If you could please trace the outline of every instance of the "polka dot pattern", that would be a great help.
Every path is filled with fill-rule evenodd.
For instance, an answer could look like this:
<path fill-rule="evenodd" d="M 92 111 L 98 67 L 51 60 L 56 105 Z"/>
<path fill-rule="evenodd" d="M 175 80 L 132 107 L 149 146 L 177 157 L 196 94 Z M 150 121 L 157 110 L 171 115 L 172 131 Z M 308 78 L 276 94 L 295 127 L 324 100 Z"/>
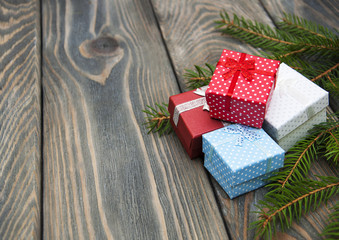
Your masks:
<path fill-rule="evenodd" d="M 286 135 L 284 137 L 277 141 L 278 145 L 286 151 L 287 151 L 297 143 L 297 142 L 305 137 L 310 129 L 315 125 L 326 121 L 326 108 L 325 108 L 310 119 Z"/>
<path fill-rule="evenodd" d="M 226 127 L 204 134 L 203 135 L 203 151 L 205 154 L 205 164 L 213 163 L 213 165 L 222 178 L 228 185 L 233 186 L 240 184 L 282 167 L 284 160 L 284 150 L 261 129 L 251 128 L 251 130 L 260 136 L 254 141 L 249 141 L 246 137 L 241 147 L 236 145 L 236 140 L 239 136 L 239 134 L 230 133 L 224 130 L 227 128 L 232 129 L 236 129 L 238 124 L 233 124 Z M 212 176 L 217 172 L 211 172 Z"/>
<path fill-rule="evenodd" d="M 233 186 L 229 184 L 228 183 L 219 172 L 217 168 L 215 168 L 215 167 L 211 161 L 209 161 L 205 163 L 205 167 L 211 174 L 225 191 L 231 199 L 259 188 L 264 186 L 269 182 L 265 181 L 265 180 L 274 175 L 275 172 L 271 172 L 260 176 L 245 182 Z"/>
<path fill-rule="evenodd" d="M 206 99 L 210 109 L 210 115 L 211 117 L 245 125 L 261 128 L 265 115 L 267 105 L 274 87 L 273 86 L 275 78 L 272 76 L 263 75 L 256 73 L 253 74 L 253 79 L 249 82 L 240 74 L 237 80 L 232 97 L 227 96 L 233 77 L 226 79 L 223 78 L 223 74 L 229 70 L 228 68 L 218 65 L 213 75 L 206 93 Z M 262 71 L 275 73 L 280 63 L 279 61 L 267 59 L 247 54 L 245 60 L 255 60 L 255 69 Z M 232 58 L 239 62 L 241 53 L 224 49 L 219 61 L 226 61 L 226 58 Z M 230 107 L 228 108 L 226 103 L 230 102 Z"/>
<path fill-rule="evenodd" d="M 277 85 L 273 94 L 271 102 L 266 114 L 263 126 L 264 130 L 274 139 L 278 141 L 283 138 L 328 106 L 328 93 L 324 90 L 287 65 L 283 63 L 279 67 L 277 74 Z M 322 121 L 326 121 L 325 117 Z"/>

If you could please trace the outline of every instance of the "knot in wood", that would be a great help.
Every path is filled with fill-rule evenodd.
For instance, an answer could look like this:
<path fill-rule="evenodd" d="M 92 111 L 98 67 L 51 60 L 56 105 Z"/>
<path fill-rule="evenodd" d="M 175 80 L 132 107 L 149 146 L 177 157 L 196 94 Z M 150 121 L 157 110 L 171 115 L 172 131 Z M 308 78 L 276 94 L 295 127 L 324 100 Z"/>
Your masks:
<path fill-rule="evenodd" d="M 91 41 L 90 46 L 91 50 L 97 53 L 105 55 L 106 54 L 113 53 L 119 46 L 119 45 L 116 39 L 113 39 L 115 38 L 104 36 L 106 37 L 101 37 L 97 39 Z"/>

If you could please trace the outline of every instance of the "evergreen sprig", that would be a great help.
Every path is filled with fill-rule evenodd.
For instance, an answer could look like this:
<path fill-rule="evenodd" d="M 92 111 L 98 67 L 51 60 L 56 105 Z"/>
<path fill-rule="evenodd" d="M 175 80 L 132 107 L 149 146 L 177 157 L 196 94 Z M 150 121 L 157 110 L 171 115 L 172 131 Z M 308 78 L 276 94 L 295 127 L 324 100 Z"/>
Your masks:
<path fill-rule="evenodd" d="M 147 105 L 147 109 L 141 111 L 143 111 L 147 115 L 145 124 L 148 129 L 149 129 L 148 133 L 153 132 L 158 132 L 160 136 L 167 133 L 168 135 L 172 130 L 172 128 L 170 122 L 170 115 L 167 109 L 168 105 L 168 104 L 163 103 L 162 105 L 156 103 L 156 108 Z"/>
<path fill-rule="evenodd" d="M 185 68 L 186 74 L 185 72 L 184 76 L 187 81 L 187 88 L 191 90 L 199 88 L 203 86 L 208 85 L 214 72 L 216 67 L 213 65 L 206 63 L 205 64 L 206 68 L 196 65 L 194 70 L 186 69 Z"/>
<path fill-rule="evenodd" d="M 338 142 L 339 136 L 339 131 L 330 131 L 328 135 L 327 133 L 327 136 L 324 141 L 326 142 L 326 150 L 325 148 L 326 153 L 324 155 L 327 159 L 333 162 L 333 165 L 338 166 L 339 158 L 339 140 Z"/>
<path fill-rule="evenodd" d="M 325 236 L 327 240 L 334 240 L 339 238 L 339 201 L 337 201 L 334 207 L 330 210 L 334 211 L 329 215 L 328 224 L 324 229 L 321 235 Z"/>
<path fill-rule="evenodd" d="M 253 46 L 262 50 L 262 55 L 267 58 L 276 59 L 284 62 L 327 90 L 335 97 L 339 97 L 339 80 L 338 76 L 339 70 L 339 42 L 338 31 L 334 29 L 333 32 L 327 28 L 296 16 L 285 14 L 281 22 L 277 23 L 278 28 L 273 29 L 268 25 L 263 24 L 243 18 L 240 18 L 235 14 L 232 19 L 224 10 L 220 15 L 221 19 L 217 22 L 216 28 L 225 34 L 230 35 Z"/>
<path fill-rule="evenodd" d="M 256 228 L 256 236 L 264 237 L 268 239 L 272 239 L 272 236 L 277 232 L 278 227 L 283 231 L 291 226 L 294 220 L 299 220 L 302 216 L 302 214 L 317 209 L 322 204 L 327 202 L 329 198 L 339 193 L 339 178 L 333 177 L 318 177 L 321 181 L 306 179 L 294 182 L 293 187 L 292 185 L 288 185 L 279 192 L 269 193 L 265 195 L 265 200 L 260 202 L 258 207 L 259 211 L 255 212 L 260 214 L 259 220 L 251 223 L 251 227 Z"/>
<path fill-rule="evenodd" d="M 301 31 L 303 34 L 304 38 L 311 39 L 313 41 L 308 44 L 310 45 L 315 45 L 315 42 L 318 42 L 318 44 L 321 48 L 334 49 L 338 49 L 338 41 L 337 36 L 339 33 L 336 29 L 330 30 L 320 25 L 291 14 L 287 14 L 285 13 L 282 21 L 278 23 L 278 27 L 282 30 L 289 33 L 289 34 L 296 35 L 300 36 Z"/>
<path fill-rule="evenodd" d="M 293 45 L 298 40 L 292 36 L 287 40 L 284 39 L 286 34 L 282 31 L 277 30 L 273 30 L 270 26 L 254 21 L 248 20 L 243 17 L 239 18 L 235 13 L 232 20 L 225 10 L 220 13 L 221 20 L 216 21 L 217 26 L 215 27 L 223 33 L 231 36 L 241 40 L 257 48 L 265 49 L 266 51 L 275 52 L 280 52 L 284 49 L 286 45 Z"/>
<path fill-rule="evenodd" d="M 279 171 L 277 175 L 270 178 L 270 184 L 267 185 L 269 191 L 256 207 L 259 209 L 256 213 L 260 213 L 260 219 L 252 223 L 257 229 L 256 233 L 260 236 L 271 238 L 276 231 L 278 223 L 282 231 L 290 227 L 293 221 L 300 219 L 302 212 L 307 213 L 310 209 L 310 205 L 313 205 L 312 210 L 318 209 L 321 203 L 325 203 L 332 196 L 339 193 L 339 179 L 334 177 L 318 176 L 321 181 L 317 181 L 307 178 L 312 162 L 319 157 L 319 155 L 325 156 L 327 161 L 337 163 L 339 152 L 338 138 L 339 128 L 338 113 L 332 117 L 327 122 L 316 125 L 309 131 L 309 135 L 299 142 L 286 153 L 285 158 L 284 167 Z M 333 190 L 328 192 L 329 188 Z"/>
<path fill-rule="evenodd" d="M 271 183 L 267 186 L 273 189 L 285 188 L 284 187 L 289 184 L 293 184 L 296 180 L 297 181 L 303 180 L 308 174 L 313 160 L 317 159 L 319 157 L 318 152 L 324 151 L 321 154 L 326 156 L 328 161 L 338 162 L 339 148 L 338 141 L 337 137 L 339 133 L 339 121 L 329 119 L 328 122 L 322 123 L 314 126 L 310 133 L 305 139 L 301 140 L 291 148 L 285 156 L 284 167 L 280 170 L 279 174 L 270 178 Z"/>

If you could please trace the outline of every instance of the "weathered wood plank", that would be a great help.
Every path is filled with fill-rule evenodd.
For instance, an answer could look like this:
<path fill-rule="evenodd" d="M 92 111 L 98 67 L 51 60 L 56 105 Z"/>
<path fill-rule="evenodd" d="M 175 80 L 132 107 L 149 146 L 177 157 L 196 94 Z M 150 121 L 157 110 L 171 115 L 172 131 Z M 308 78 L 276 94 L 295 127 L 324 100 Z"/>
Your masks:
<path fill-rule="evenodd" d="M 290 14 L 294 14 L 298 16 L 330 28 L 334 29 L 338 29 L 339 13 L 339 1 L 337 0 L 308 1 L 306 0 L 296 0 L 292 1 L 288 0 L 260 0 L 263 6 L 275 23 L 281 21 L 284 12 Z"/>
<path fill-rule="evenodd" d="M 251 48 L 247 45 L 226 36 L 222 36 L 214 30 L 214 21 L 219 19 L 219 10 L 226 9 L 229 14 L 235 13 L 239 16 L 254 20 L 274 26 L 264 9 L 259 1 L 205 1 L 201 0 L 193 1 L 171 1 L 167 3 L 157 0 L 153 0 L 154 9 L 160 26 L 182 90 L 186 91 L 183 75 L 185 68 L 191 69 L 196 64 L 202 66 L 205 62 L 216 63 L 220 55 L 223 48 L 231 49 L 243 52 L 255 53 L 255 49 Z M 232 239 L 254 239 L 254 230 L 248 230 L 250 223 L 256 220 L 258 216 L 252 212 L 256 210 L 255 206 L 262 199 L 267 190 L 263 189 L 257 190 L 232 200 L 230 200 L 226 194 L 212 177 L 211 179 L 212 183 L 215 188 L 215 193 L 220 205 L 229 232 Z M 293 226 L 287 233 L 278 235 L 277 239 L 319 239 L 318 233 L 320 232 L 329 212 L 328 208 L 332 206 L 334 202 L 330 202 L 328 207 L 324 206 L 317 211 L 308 215 L 301 221 Z M 326 162 L 316 162 L 311 174 L 326 175 L 338 175 L 338 173 L 329 168 Z"/>
<path fill-rule="evenodd" d="M 176 137 L 172 135 L 160 138 L 156 135 L 147 135 L 147 131 L 143 125 L 145 115 L 141 111 L 147 104 L 154 105 L 154 102 L 167 102 L 169 96 L 179 92 L 178 87 L 155 20 L 149 1 L 66 1 L 48 0 L 43 2 L 43 84 L 44 148 L 44 238 L 71 239 L 189 239 L 193 238 L 206 239 L 228 239 L 226 231 L 207 176 L 200 162 L 189 160 Z"/>
<path fill-rule="evenodd" d="M 219 14 L 221 10 L 225 9 L 232 17 L 232 13 L 266 23 L 271 23 L 270 19 L 265 12 L 259 1 L 248 1 L 244 0 L 236 1 L 226 1 L 220 0 L 212 1 L 208 0 L 178 1 L 172 1 L 165 3 L 159 0 L 152 0 L 155 11 L 167 46 L 170 52 L 170 56 L 174 64 L 175 72 L 179 81 L 182 92 L 186 90 L 185 83 L 183 76 L 184 69 L 191 69 L 196 64 L 201 66 L 205 63 L 215 64 L 220 56 L 222 49 L 227 48 L 239 51 L 253 53 L 258 53 L 256 50 L 241 42 L 232 38 L 223 36 L 213 28 L 217 25 L 213 22 L 220 19 Z"/>
<path fill-rule="evenodd" d="M 0 1 L 0 239 L 38 239 L 41 235 L 41 136 L 41 109 L 40 86 L 41 82 L 40 65 L 40 12 L 38 0 L 20 0 L 16 1 Z"/>

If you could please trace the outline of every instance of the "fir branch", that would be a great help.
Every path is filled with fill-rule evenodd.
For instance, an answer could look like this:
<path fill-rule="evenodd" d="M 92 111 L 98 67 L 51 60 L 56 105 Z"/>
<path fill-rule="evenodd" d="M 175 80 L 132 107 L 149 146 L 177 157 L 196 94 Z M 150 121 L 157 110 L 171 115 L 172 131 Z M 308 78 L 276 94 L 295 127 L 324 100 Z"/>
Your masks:
<path fill-rule="evenodd" d="M 338 88 L 336 84 L 334 82 L 329 75 L 325 76 L 327 77 L 329 81 L 332 85 L 334 88 Z"/>
<path fill-rule="evenodd" d="M 166 133 L 168 134 L 172 132 L 172 128 L 170 122 L 170 115 L 167 109 L 168 105 L 164 103 L 161 105 L 157 103 L 156 104 L 156 108 L 147 105 L 147 109 L 143 110 L 142 111 L 147 114 L 146 121 L 144 124 L 149 129 L 148 134 L 151 132 L 158 132 L 160 136 Z"/>
<path fill-rule="evenodd" d="M 267 58 L 279 60 L 287 64 L 295 69 L 299 69 L 302 74 L 311 79 L 318 80 L 317 84 L 329 91 L 336 96 L 339 96 L 338 85 L 339 84 L 338 73 L 339 40 L 338 35 L 329 30 L 329 29 L 293 15 L 285 15 L 281 22 L 277 24 L 279 28 L 272 29 L 269 25 L 262 24 L 255 21 L 247 20 L 243 18 L 239 18 L 237 15 L 233 15 L 233 20 L 224 10 L 220 14 L 221 19 L 217 22 L 216 28 L 222 32 L 238 39 L 263 50 L 262 55 Z"/>
<path fill-rule="evenodd" d="M 339 237 L 339 201 L 337 201 L 335 205 L 331 210 L 333 210 L 333 212 L 329 215 L 328 224 L 324 229 L 321 235 L 326 237 L 327 240 L 338 239 Z"/>
<path fill-rule="evenodd" d="M 312 79 L 310 80 L 313 82 L 317 80 L 326 75 L 327 75 L 332 71 L 339 67 L 339 63 L 335 64 L 335 65 L 324 72 Z"/>
<path fill-rule="evenodd" d="M 293 184 L 297 181 L 303 180 L 308 174 L 312 161 L 317 158 L 317 153 L 321 148 L 325 149 L 325 155 L 327 154 L 328 161 L 334 158 L 338 162 L 337 157 L 339 154 L 339 147 L 334 148 L 333 145 L 338 143 L 333 139 L 334 143 L 330 145 L 330 143 L 327 138 L 333 134 L 338 135 L 339 129 L 339 122 L 333 120 L 328 122 L 316 125 L 314 127 L 310 132 L 310 135 L 304 139 L 300 141 L 286 153 L 285 158 L 284 166 L 277 175 L 270 178 L 271 183 L 267 186 L 278 191 L 284 188 L 288 185 Z"/>
<path fill-rule="evenodd" d="M 196 65 L 194 70 L 186 69 L 185 68 L 186 73 L 184 75 L 187 81 L 187 87 L 191 90 L 196 89 L 209 84 L 210 81 L 215 70 L 215 66 L 211 65 L 212 64 L 205 63 L 206 68 Z"/>
<path fill-rule="evenodd" d="M 314 145 L 317 140 L 324 134 L 327 132 L 328 132 L 335 128 L 333 128 L 323 132 L 322 132 L 318 135 L 308 144 L 304 150 L 300 155 L 296 161 L 292 168 L 289 172 L 289 173 L 285 179 L 282 183 L 282 188 L 284 188 L 286 184 L 289 180 L 292 175 L 297 167 L 301 165 L 300 162 L 307 154 L 312 155 L 312 158 L 315 158 L 315 151 L 312 151 L 311 149 Z M 309 167 L 308 168 L 309 170 Z"/>
<path fill-rule="evenodd" d="M 294 51 L 288 52 L 284 54 L 280 55 L 274 59 L 280 59 L 285 58 L 291 55 L 294 55 L 298 53 L 301 53 L 307 50 L 306 46 L 305 48 L 299 49 Z"/>
<path fill-rule="evenodd" d="M 247 20 L 243 18 L 239 18 L 234 13 L 232 21 L 226 11 L 223 11 L 220 15 L 222 20 L 216 21 L 217 25 L 216 28 L 221 30 L 223 33 L 228 34 L 254 46 L 262 48 L 265 50 L 280 52 L 286 50 L 292 51 L 289 46 L 292 46 L 296 50 L 306 48 L 315 52 L 323 49 L 327 54 L 330 50 L 338 54 L 338 38 L 329 42 L 327 38 L 320 40 L 314 37 L 311 42 L 305 36 L 305 32 L 303 31 L 304 27 L 296 25 L 294 25 L 299 31 L 297 35 L 295 32 L 289 33 L 286 27 L 281 30 L 279 29 L 273 29 L 268 25 L 261 24 L 255 21 Z M 285 22 L 278 24 L 283 27 Z"/>
<path fill-rule="evenodd" d="M 282 22 L 278 23 L 279 28 L 289 32 L 289 33 L 294 34 L 298 33 L 297 34 L 302 32 L 304 35 L 311 35 L 325 39 L 331 42 L 334 42 L 336 37 L 332 32 L 322 26 L 298 17 L 298 16 L 293 15 L 284 13 L 284 17 L 282 18 Z"/>
<path fill-rule="evenodd" d="M 324 140 L 325 143 L 326 141 L 325 151 L 324 155 L 329 162 L 333 163 L 334 166 L 337 166 L 339 162 L 339 140 L 338 142 L 339 135 L 339 131 L 330 131 L 328 135 Z"/>
<path fill-rule="evenodd" d="M 240 30 L 246 33 L 252 34 L 261 38 L 265 39 L 279 43 L 288 44 L 288 45 L 292 45 L 295 43 L 286 41 L 274 37 L 268 36 L 259 32 L 256 32 L 252 30 L 242 27 L 241 26 L 234 23 L 234 21 L 231 21 L 221 20 L 221 23 L 223 23 L 227 25 L 227 28 L 232 28 L 232 27 L 236 29 Z"/>
<path fill-rule="evenodd" d="M 257 236 L 264 236 L 267 238 L 271 239 L 273 234 L 275 234 L 278 221 L 282 230 L 289 228 L 292 224 L 293 220 L 298 220 L 301 218 L 302 214 L 318 208 L 322 203 L 326 203 L 329 198 L 339 193 L 339 179 L 335 177 L 324 177 L 318 176 L 322 181 L 318 181 L 307 179 L 297 182 L 283 189 L 280 193 L 275 192 L 266 194 L 264 200 L 260 202 L 258 207 L 260 216 L 259 220 L 256 221 L 251 224 L 254 229 L 255 227 Z"/>
<path fill-rule="evenodd" d="M 243 18 L 239 19 L 234 13 L 232 21 L 226 11 L 220 13 L 221 20 L 215 22 L 219 25 L 215 26 L 223 33 L 229 35 L 252 45 L 253 46 L 273 51 L 278 50 L 285 47 L 284 45 L 294 45 L 294 42 L 290 41 L 285 41 L 279 32 L 275 31 L 267 25 L 260 24 L 257 22 L 247 21 Z"/>

